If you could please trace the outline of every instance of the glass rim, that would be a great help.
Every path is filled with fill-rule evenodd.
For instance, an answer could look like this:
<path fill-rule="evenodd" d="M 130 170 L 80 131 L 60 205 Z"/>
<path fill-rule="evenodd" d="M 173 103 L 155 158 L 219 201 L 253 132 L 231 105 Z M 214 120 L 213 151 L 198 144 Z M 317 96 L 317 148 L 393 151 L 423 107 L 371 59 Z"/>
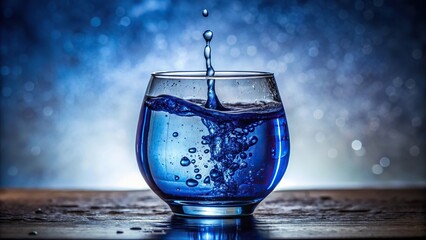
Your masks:
<path fill-rule="evenodd" d="M 269 72 L 255 71 L 216 71 L 214 76 L 210 77 L 206 76 L 206 71 L 159 71 L 154 73 L 153 71 L 152 76 L 156 78 L 177 79 L 219 79 L 217 80 L 224 79 L 246 79 L 261 78 L 272 77 L 275 75 Z"/>

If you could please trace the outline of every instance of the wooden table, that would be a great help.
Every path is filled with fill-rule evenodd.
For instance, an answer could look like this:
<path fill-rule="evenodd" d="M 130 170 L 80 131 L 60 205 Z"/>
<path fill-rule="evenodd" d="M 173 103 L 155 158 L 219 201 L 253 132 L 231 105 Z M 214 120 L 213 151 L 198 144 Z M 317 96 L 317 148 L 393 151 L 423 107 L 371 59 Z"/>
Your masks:
<path fill-rule="evenodd" d="M 0 238 L 67 238 L 136 239 L 272 239 L 295 238 L 362 238 L 369 237 L 398 238 L 426 236 L 426 189 L 372 190 L 344 190 L 284 191 L 274 192 L 259 205 L 253 217 L 230 219 L 207 219 L 185 218 L 173 216 L 168 207 L 150 191 L 69 191 L 47 190 L 10 190 L 0 190 Z"/>

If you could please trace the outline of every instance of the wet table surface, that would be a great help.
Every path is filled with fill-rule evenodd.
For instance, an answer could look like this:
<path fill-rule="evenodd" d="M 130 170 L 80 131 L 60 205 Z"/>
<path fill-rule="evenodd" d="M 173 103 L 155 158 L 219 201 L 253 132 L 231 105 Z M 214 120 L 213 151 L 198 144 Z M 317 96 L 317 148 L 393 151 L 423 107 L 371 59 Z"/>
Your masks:
<path fill-rule="evenodd" d="M 174 216 L 166 205 L 150 191 L 70 191 L 48 190 L 10 190 L 0 190 L 0 238 L 35 238 L 118 239 L 270 239 L 299 238 L 368 238 L 373 237 L 386 238 L 391 237 L 395 238 L 418 237 L 426 236 L 426 189 L 362 190 L 344 190 L 280 191 L 273 193 L 261 203 L 252 217 L 223 219 L 208 219 L 186 218 Z"/>

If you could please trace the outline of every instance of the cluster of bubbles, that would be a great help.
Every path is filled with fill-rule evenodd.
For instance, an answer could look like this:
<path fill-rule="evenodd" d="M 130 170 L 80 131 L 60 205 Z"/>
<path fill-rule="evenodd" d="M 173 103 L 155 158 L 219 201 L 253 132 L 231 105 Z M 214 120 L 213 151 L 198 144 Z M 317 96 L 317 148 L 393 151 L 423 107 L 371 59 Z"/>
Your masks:
<path fill-rule="evenodd" d="M 199 180 L 206 184 L 213 184 L 211 193 L 217 196 L 231 196 L 239 193 L 239 186 L 237 182 L 233 177 L 237 171 L 248 167 L 247 161 L 254 155 L 247 151 L 258 142 L 258 137 L 252 134 L 255 130 L 255 128 L 263 123 L 263 120 L 256 121 L 244 124 L 233 121 L 227 122 L 217 122 L 210 120 L 202 119 L 203 124 L 207 127 L 209 134 L 202 136 L 201 144 L 209 147 L 202 152 L 209 154 L 209 158 L 208 162 L 213 165 L 207 176 L 202 176 L 198 167 L 195 159 L 190 160 L 187 156 L 183 156 L 180 160 L 181 167 L 187 167 L 193 164 L 195 177 L 186 179 L 186 185 L 189 187 L 195 187 L 199 185 Z M 250 186 L 254 180 L 249 177 L 245 182 L 245 186 Z M 193 154 L 198 151 L 195 147 L 188 148 L 188 153 Z M 175 181 L 179 181 L 180 177 L 175 175 Z M 175 132 L 171 135 L 177 137 L 179 133 Z M 203 167 L 208 168 L 207 164 Z"/>

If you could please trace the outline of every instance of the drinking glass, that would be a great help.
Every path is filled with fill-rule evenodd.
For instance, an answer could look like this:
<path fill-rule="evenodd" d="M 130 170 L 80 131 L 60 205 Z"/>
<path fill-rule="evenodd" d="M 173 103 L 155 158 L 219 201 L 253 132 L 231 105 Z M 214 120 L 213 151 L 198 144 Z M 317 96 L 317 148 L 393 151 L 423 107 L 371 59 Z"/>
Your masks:
<path fill-rule="evenodd" d="M 139 169 L 150 188 L 169 205 L 176 215 L 206 217 L 221 217 L 251 215 L 258 204 L 274 189 L 284 175 L 289 159 L 289 134 L 284 109 L 273 74 L 265 72 L 243 71 L 216 72 L 213 77 L 208 77 L 202 71 L 175 71 L 171 72 L 157 72 L 152 74 L 142 105 L 137 131 L 136 152 Z"/>

